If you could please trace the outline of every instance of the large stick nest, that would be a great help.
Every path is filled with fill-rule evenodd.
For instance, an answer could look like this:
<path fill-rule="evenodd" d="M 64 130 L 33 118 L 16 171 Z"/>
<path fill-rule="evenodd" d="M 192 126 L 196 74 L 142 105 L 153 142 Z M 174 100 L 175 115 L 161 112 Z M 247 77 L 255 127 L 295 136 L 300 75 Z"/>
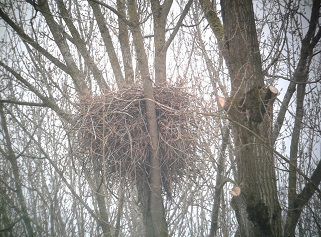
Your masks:
<path fill-rule="evenodd" d="M 109 177 L 127 177 L 134 181 L 137 177 L 149 172 L 149 167 L 151 152 L 146 113 L 145 101 L 142 89 L 136 87 L 114 92 L 108 92 L 100 96 L 88 97 L 82 99 L 79 109 L 79 116 L 77 125 L 78 131 L 78 141 L 80 141 L 80 152 L 90 159 L 94 159 Z M 167 185 L 177 181 L 179 177 L 183 175 L 193 167 L 196 151 L 197 128 L 195 119 L 191 110 L 193 104 L 193 97 L 180 88 L 158 87 L 154 87 L 154 94 L 159 135 L 159 155 L 163 185 Z"/>

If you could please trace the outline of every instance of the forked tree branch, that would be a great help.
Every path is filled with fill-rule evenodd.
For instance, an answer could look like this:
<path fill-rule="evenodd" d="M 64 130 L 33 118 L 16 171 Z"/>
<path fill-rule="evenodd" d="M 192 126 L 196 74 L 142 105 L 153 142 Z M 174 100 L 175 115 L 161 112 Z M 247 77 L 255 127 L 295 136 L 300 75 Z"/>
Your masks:
<path fill-rule="evenodd" d="M 126 19 L 126 16 L 122 14 L 114 8 L 111 6 L 101 1 L 97 0 L 88 0 L 89 2 L 93 2 L 98 4 L 108 9 L 118 16 L 122 21 L 123 21 L 129 26 L 133 27 L 134 25 L 134 23 Z"/>
<path fill-rule="evenodd" d="M 32 92 L 36 95 L 42 100 L 44 105 L 50 108 L 56 112 L 59 116 L 65 120 L 70 122 L 71 120 L 71 118 L 69 114 L 64 111 L 50 98 L 49 98 L 38 91 L 29 81 L 24 78 L 18 73 L 13 69 L 4 63 L 0 60 L 0 66 L 1 66 L 9 72 L 20 82 L 25 86 Z"/>
<path fill-rule="evenodd" d="M 68 74 L 68 67 L 58 59 L 56 58 L 52 55 L 45 49 L 36 42 L 28 35 L 26 34 L 22 28 L 12 21 L 6 13 L 2 11 L 1 7 L 0 9 L 0 16 L 7 24 L 11 26 L 14 31 L 19 35 L 22 40 L 29 44 L 38 51 L 43 54 L 46 58 L 63 71 Z"/>
<path fill-rule="evenodd" d="M 310 63 L 312 59 L 313 53 L 314 48 L 319 41 L 321 37 L 321 31 L 319 26 L 318 32 L 316 34 L 317 25 L 319 17 L 319 12 L 321 1 L 319 0 L 314 0 L 311 14 L 310 19 L 310 23 L 308 31 L 303 39 L 300 53 L 299 60 L 290 83 L 288 87 L 286 92 L 275 122 L 273 129 L 273 136 L 272 134 L 273 144 L 274 144 L 279 135 L 282 126 L 285 118 L 285 115 L 288 109 L 289 104 L 298 84 L 306 83 L 308 80 L 308 76 Z"/>

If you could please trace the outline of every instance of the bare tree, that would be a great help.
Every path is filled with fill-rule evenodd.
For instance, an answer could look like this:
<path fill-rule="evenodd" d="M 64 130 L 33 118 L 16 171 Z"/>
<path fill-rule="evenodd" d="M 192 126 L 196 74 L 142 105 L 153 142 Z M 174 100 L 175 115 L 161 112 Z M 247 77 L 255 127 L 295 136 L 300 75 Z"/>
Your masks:
<path fill-rule="evenodd" d="M 320 0 L 309 3 L 297 0 L 285 2 L 279 1 L 216 1 L 128 0 L 102 1 L 98 0 L 66 1 L 9 1 L 0 2 L 1 30 L 0 65 L 0 113 L 1 117 L 0 142 L 0 233 L 9 236 L 288 236 L 320 235 L 320 133 Z M 179 117 L 188 116 L 192 138 L 185 138 L 182 130 L 186 129 L 181 121 L 170 125 L 163 123 L 160 107 L 174 114 L 179 110 L 158 102 L 159 89 L 185 92 L 189 100 Z M 182 147 L 173 151 L 182 162 L 172 161 L 168 164 L 161 144 L 171 147 L 164 137 L 163 127 L 178 134 L 173 140 L 188 139 L 195 141 L 195 147 L 186 150 Z M 127 125 L 129 120 L 139 122 L 126 108 L 139 103 L 139 113 L 143 114 L 142 130 L 147 144 L 136 150 L 132 147 L 136 138 Z M 117 165 L 126 159 L 140 166 L 124 170 Z M 165 169 L 178 169 L 175 181 L 166 175 Z M 118 122 L 118 126 L 111 127 L 112 133 L 106 135 L 105 126 Z M 168 101 L 175 101 L 180 94 L 165 95 Z M 92 135 L 83 137 L 86 121 Z M 122 149 L 115 150 L 111 145 L 119 143 L 118 148 L 127 147 L 129 155 Z M 115 100 L 126 104 L 121 108 L 114 108 Z M 119 119 L 108 121 L 110 114 L 117 114 Z M 139 161 L 133 159 L 135 151 L 141 156 Z M 133 91 L 140 96 L 131 99 Z"/>
<path fill-rule="evenodd" d="M 320 182 L 319 164 L 316 168 L 307 185 L 298 196 L 296 192 L 297 168 L 297 143 L 303 114 L 302 110 L 305 84 L 308 78 L 309 68 L 315 47 L 320 38 L 320 29 L 317 25 L 319 17 L 320 1 L 314 1 L 310 18 L 308 31 L 302 41 L 300 60 L 296 68 L 294 79 L 290 85 L 281 108 L 274 132 L 274 140 L 278 133 L 291 97 L 288 93 L 292 93 L 297 85 L 297 108 L 293 134 L 292 135 L 289 170 L 289 210 L 284 233 L 282 233 L 282 227 L 281 211 L 278 199 L 272 148 L 271 106 L 277 93 L 273 88 L 265 89 L 264 75 L 255 24 L 252 1 L 241 2 L 231 1 L 221 3 L 223 26 L 210 1 L 200 1 L 206 17 L 217 40 L 220 49 L 224 57 L 231 79 L 231 98 L 222 102 L 222 106 L 227 110 L 228 118 L 232 121 L 235 144 L 237 148 L 236 155 L 238 170 L 238 180 L 242 191 L 241 195 L 233 198 L 233 204 L 239 224 L 239 236 L 293 236 L 302 208 L 312 196 Z"/>

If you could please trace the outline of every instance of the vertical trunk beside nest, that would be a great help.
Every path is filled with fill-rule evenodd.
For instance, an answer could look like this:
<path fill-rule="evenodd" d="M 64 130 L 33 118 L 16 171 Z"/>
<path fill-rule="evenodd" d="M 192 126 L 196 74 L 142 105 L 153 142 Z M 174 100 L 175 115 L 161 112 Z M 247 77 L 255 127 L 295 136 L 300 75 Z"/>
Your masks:
<path fill-rule="evenodd" d="M 141 206 L 142 218 L 143 216 L 144 231 L 145 237 L 149 236 L 153 236 L 154 231 L 150 221 L 152 219 L 151 215 L 150 206 L 150 188 L 147 171 L 145 172 L 141 172 L 143 176 L 136 177 L 136 183 L 138 195 L 138 200 Z"/>
<path fill-rule="evenodd" d="M 166 224 L 165 213 L 162 195 L 161 169 L 159 153 L 159 147 L 158 128 L 156 114 L 156 108 L 154 100 L 153 91 L 151 80 L 145 78 L 143 86 L 144 88 L 144 93 L 146 100 L 146 114 L 148 126 L 148 130 L 150 138 L 150 146 L 151 152 L 149 180 L 150 187 L 148 185 L 147 188 L 150 188 L 149 202 L 149 207 L 150 214 L 152 218 L 153 231 L 153 235 L 148 235 L 146 236 L 164 237 L 168 236 L 167 223 Z"/>
<path fill-rule="evenodd" d="M 279 236 L 281 229 L 280 209 L 277 197 L 276 180 L 274 169 L 274 165 L 273 154 L 270 148 L 272 142 L 271 135 L 272 108 L 277 92 L 275 87 L 270 86 L 266 88 L 255 88 L 245 93 L 242 97 L 225 99 L 221 98 L 219 100 L 220 105 L 227 111 L 229 119 L 232 121 L 234 138 L 236 150 L 236 159 L 238 170 L 238 178 L 242 191 L 242 195 L 233 197 L 232 205 L 235 210 L 239 225 L 239 236 Z"/>
<path fill-rule="evenodd" d="M 232 96 L 229 105 L 226 109 L 228 112 L 228 116 L 233 125 L 233 132 L 236 150 L 236 158 L 238 169 L 238 181 L 240 184 L 242 192 L 241 196 L 233 197 L 233 203 L 238 219 L 240 232 L 241 236 L 281 236 L 281 211 L 278 200 L 273 155 L 267 145 L 271 144 L 271 119 L 264 106 L 273 103 L 273 98 L 269 98 L 265 103 L 261 92 L 264 91 L 264 81 L 259 48 L 255 26 L 253 7 L 251 0 L 240 1 L 234 0 L 228 1 L 221 1 L 224 27 L 226 56 L 229 63 L 229 72 L 231 77 L 232 91 Z M 269 91 L 265 91 L 265 95 Z"/>
<path fill-rule="evenodd" d="M 143 37 L 140 29 L 138 16 L 136 2 L 133 0 L 128 0 L 128 12 L 130 21 L 135 24 L 130 28 L 134 39 L 135 49 L 140 70 L 146 106 L 146 113 L 148 129 L 150 140 L 151 158 L 150 165 L 149 180 L 148 185 L 143 186 L 149 190 L 145 190 L 145 195 L 143 204 L 144 212 L 147 218 L 151 217 L 149 220 L 145 219 L 145 230 L 146 236 L 151 237 L 155 236 L 166 237 L 168 236 L 168 229 L 165 217 L 165 213 L 161 191 L 161 172 L 158 148 L 159 143 L 158 132 L 158 128 L 156 114 L 156 108 L 154 100 L 152 82 L 150 78 L 149 67 L 148 61 L 144 46 Z"/>
<path fill-rule="evenodd" d="M 239 125 L 235 125 L 233 130 L 237 149 L 236 154 L 238 170 L 238 177 L 244 198 L 245 198 L 247 218 L 254 224 L 251 236 L 281 236 L 281 219 L 280 215 L 281 211 L 278 201 L 273 156 L 272 152 L 268 149 L 264 143 L 268 144 L 268 140 L 270 135 L 268 131 L 269 123 L 268 118 L 265 118 L 255 131 L 259 138 L 250 131 L 244 128 Z M 264 141 L 259 139 L 263 137 L 268 139 Z M 237 204 L 235 207 L 237 213 L 239 210 Z M 236 199 L 240 197 L 233 197 Z"/>

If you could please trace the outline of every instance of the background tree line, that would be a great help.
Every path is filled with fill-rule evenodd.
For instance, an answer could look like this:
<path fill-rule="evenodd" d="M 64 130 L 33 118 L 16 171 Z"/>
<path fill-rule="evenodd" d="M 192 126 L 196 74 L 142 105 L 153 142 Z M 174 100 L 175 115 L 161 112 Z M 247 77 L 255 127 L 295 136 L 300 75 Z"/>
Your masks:
<path fill-rule="evenodd" d="M 320 16 L 321 1 L 235 1 L 217 1 L 129 0 L 101 1 L 97 0 L 9 1 L 0 2 L 1 29 L 0 82 L 1 157 L 0 232 L 3 236 L 243 236 L 321 236 L 321 208 L 320 89 L 320 39 L 321 35 Z M 77 140 L 69 128 L 74 125 L 77 112 L 83 98 L 101 95 L 111 91 L 121 91 L 134 86 L 142 88 L 146 106 L 147 129 L 150 140 L 149 170 L 142 182 L 115 181 L 103 172 L 95 172 L 95 167 L 102 165 L 96 161 L 89 162 L 78 151 Z M 163 186 L 161 155 L 158 148 L 160 137 L 155 98 L 156 87 L 184 88 L 199 104 L 193 110 L 193 116 L 198 118 L 197 137 L 198 149 L 193 158 L 193 169 L 188 172 L 173 186 L 171 198 L 167 196 Z"/>

